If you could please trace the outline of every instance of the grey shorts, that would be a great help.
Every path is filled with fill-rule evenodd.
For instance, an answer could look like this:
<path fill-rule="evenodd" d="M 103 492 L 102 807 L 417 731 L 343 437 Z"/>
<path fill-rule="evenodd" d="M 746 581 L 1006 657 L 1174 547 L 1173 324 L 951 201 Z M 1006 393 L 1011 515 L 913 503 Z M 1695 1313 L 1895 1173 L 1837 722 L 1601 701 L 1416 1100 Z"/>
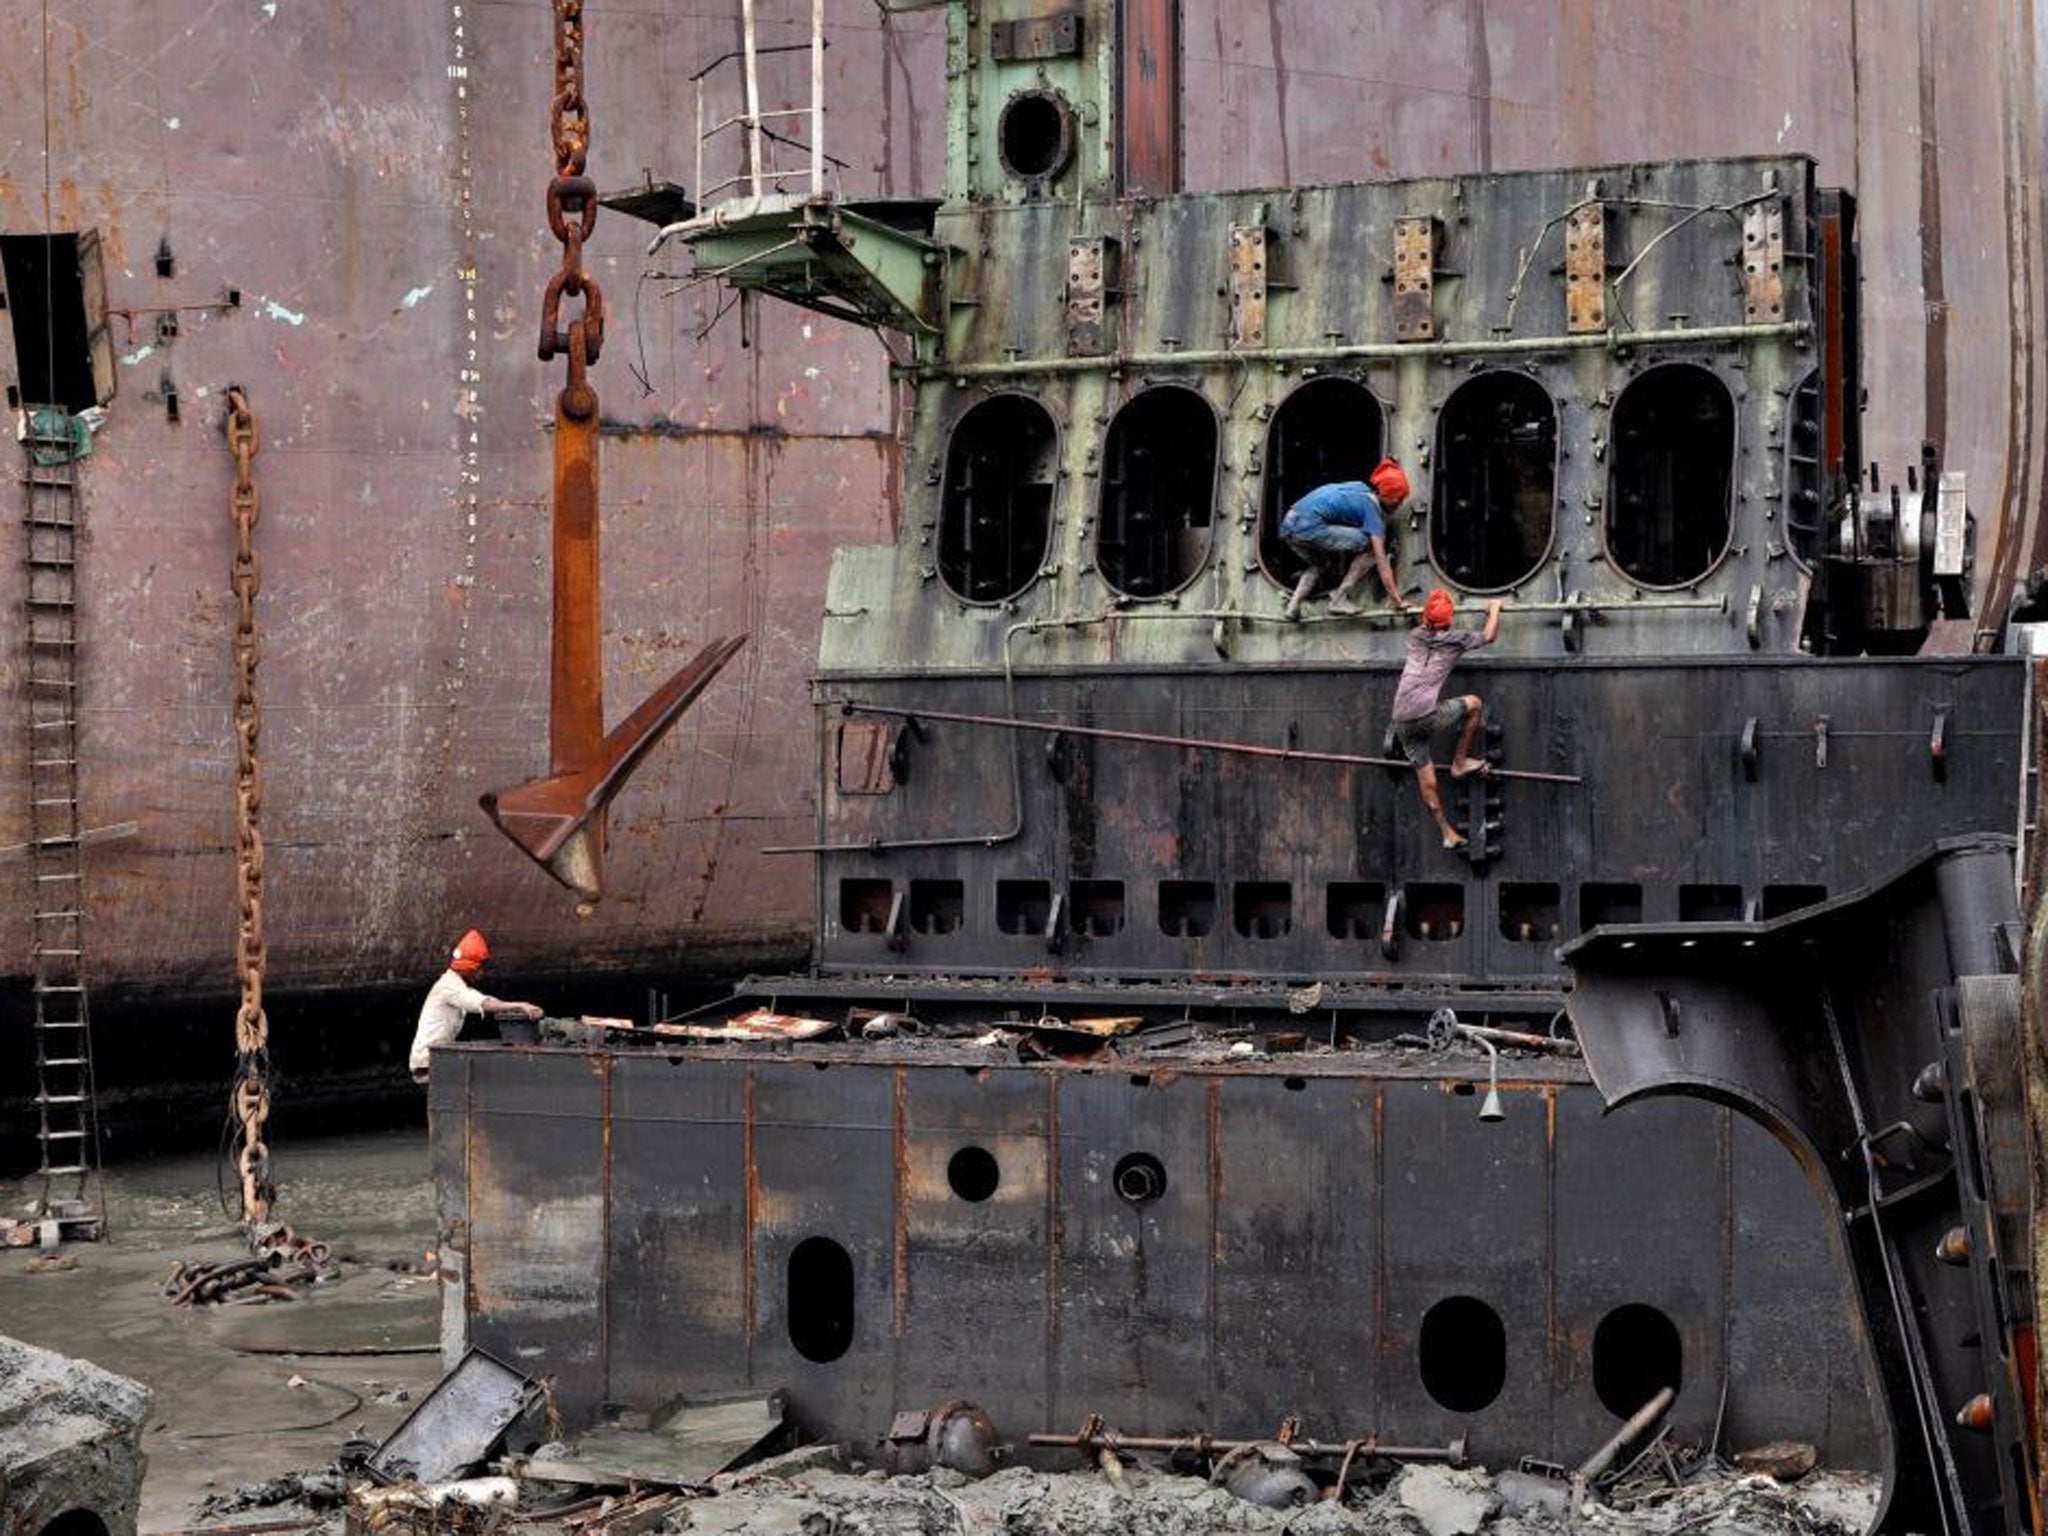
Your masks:
<path fill-rule="evenodd" d="M 1464 695 L 1458 695 L 1440 702 L 1431 715 L 1393 723 L 1396 739 L 1411 766 L 1420 767 L 1430 763 L 1432 738 L 1438 732 L 1454 729 L 1462 723 L 1468 711 Z"/>

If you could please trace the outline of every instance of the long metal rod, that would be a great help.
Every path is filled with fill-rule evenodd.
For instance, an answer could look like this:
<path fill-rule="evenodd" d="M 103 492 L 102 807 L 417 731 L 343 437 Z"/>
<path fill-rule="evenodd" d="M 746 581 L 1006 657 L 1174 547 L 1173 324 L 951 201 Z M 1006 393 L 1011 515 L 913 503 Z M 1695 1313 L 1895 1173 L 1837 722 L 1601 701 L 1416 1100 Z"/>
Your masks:
<path fill-rule="evenodd" d="M 1200 1434 L 1178 1437 L 1125 1435 L 1106 1429 L 1093 1433 L 1032 1433 L 1027 1437 L 1029 1445 L 1050 1448 L 1103 1448 L 1120 1450 L 1169 1452 L 1186 1449 L 1199 1454 L 1228 1454 L 1251 1447 L 1278 1443 L 1270 1437 L 1262 1440 L 1219 1439 Z M 1284 1441 L 1286 1448 L 1302 1456 L 1363 1454 L 1404 1461 L 1438 1461 L 1460 1466 L 1467 1457 L 1466 1443 L 1462 1436 L 1443 1446 L 1414 1446 L 1382 1444 L 1374 1437 L 1332 1442 L 1295 1438 Z"/>
<path fill-rule="evenodd" d="M 1404 759 L 1264 746 L 1257 744 L 1096 727 L 922 708 L 889 706 L 848 699 L 839 705 L 845 712 L 909 719 L 929 720 L 1129 742 L 1153 744 L 1272 759 L 1407 769 L 1412 766 Z M 1581 784 L 1581 776 L 1534 771 L 1491 768 L 1486 777 L 1572 785 Z"/>
<path fill-rule="evenodd" d="M 1299 363 L 1350 360 L 1391 360 L 1407 357 L 1477 357 L 1679 344 L 1807 338 L 1813 329 L 1808 321 L 1782 323 L 1586 333 L 1525 338 L 1246 349 L 1191 349 L 1111 355 L 907 365 L 898 371 L 914 377 L 964 378 L 1087 373 L 1100 371 L 1239 363 Z"/>

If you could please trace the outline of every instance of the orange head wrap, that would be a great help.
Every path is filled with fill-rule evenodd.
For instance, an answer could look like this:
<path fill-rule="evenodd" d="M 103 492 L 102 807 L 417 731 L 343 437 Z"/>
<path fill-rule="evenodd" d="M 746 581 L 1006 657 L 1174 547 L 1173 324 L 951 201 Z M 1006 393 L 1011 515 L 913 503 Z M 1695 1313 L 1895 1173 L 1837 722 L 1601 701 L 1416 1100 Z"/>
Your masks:
<path fill-rule="evenodd" d="M 472 973 L 479 969 L 490 957 L 486 940 L 479 931 L 472 929 L 465 933 L 455 946 L 450 967 L 460 973 Z"/>
<path fill-rule="evenodd" d="M 1411 493 L 1410 483 L 1402 467 L 1390 458 L 1384 458 L 1367 477 L 1367 482 L 1386 508 L 1393 509 L 1405 502 Z"/>
<path fill-rule="evenodd" d="M 1448 592 L 1442 589 L 1435 589 L 1428 595 L 1422 610 L 1423 621 L 1427 626 L 1440 629 L 1449 627 L 1455 612 L 1454 600 Z"/>

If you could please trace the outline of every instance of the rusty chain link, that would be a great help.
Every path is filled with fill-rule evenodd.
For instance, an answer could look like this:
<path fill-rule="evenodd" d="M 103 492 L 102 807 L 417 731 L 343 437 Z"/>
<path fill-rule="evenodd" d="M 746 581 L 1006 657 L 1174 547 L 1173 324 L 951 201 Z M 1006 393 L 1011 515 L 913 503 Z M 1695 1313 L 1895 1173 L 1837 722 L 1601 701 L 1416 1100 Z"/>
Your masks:
<path fill-rule="evenodd" d="M 583 247 L 594 228 L 598 210 L 596 187 L 586 172 L 591 128 L 589 108 L 584 92 L 583 0 L 554 0 L 555 86 L 550 113 L 550 128 L 557 169 L 545 192 L 548 229 L 563 246 L 562 264 L 544 289 L 538 355 L 544 362 L 566 352 L 570 371 L 564 403 L 572 417 L 582 420 L 596 415 L 596 397 L 584 380 L 584 369 L 598 360 L 603 343 L 604 309 L 600 286 L 583 266 Z M 560 319 L 563 298 L 583 299 L 583 311 L 564 329 Z"/>
<path fill-rule="evenodd" d="M 254 612 L 261 574 L 253 542 L 261 502 L 251 469 L 258 447 L 258 426 L 243 389 L 230 387 L 226 435 L 237 466 L 229 503 L 237 541 L 230 574 L 236 602 L 234 641 L 236 676 L 233 721 L 236 738 L 236 843 L 239 910 L 236 955 L 242 995 L 236 1019 L 237 1069 L 230 1109 L 241 1134 L 237 1161 L 242 1191 L 242 1222 L 250 1228 L 267 1221 L 276 1193 L 263 1131 L 270 1107 L 267 1023 L 262 996 L 267 956 L 264 926 L 264 850 L 259 824 L 261 793 L 259 746 L 262 718 L 255 685 L 261 646 Z"/>

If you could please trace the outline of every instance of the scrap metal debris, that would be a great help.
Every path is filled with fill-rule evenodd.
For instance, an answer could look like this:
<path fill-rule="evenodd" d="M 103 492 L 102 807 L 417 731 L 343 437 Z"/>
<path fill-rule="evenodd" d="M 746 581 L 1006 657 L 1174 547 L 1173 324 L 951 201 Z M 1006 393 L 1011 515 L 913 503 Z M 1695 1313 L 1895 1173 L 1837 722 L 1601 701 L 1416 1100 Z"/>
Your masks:
<path fill-rule="evenodd" d="M 784 1393 L 749 1394 L 724 1400 L 685 1402 L 652 1419 L 642 1416 L 598 1427 L 579 1437 L 573 1446 L 556 1443 L 539 1448 L 520 1470 L 526 1478 L 573 1485 L 693 1488 L 754 1452 L 783 1429 L 785 1408 Z"/>
<path fill-rule="evenodd" d="M 299 1297 L 294 1287 L 315 1285 L 334 1276 L 328 1244 L 299 1236 L 289 1225 L 278 1224 L 251 1235 L 252 1254 L 249 1258 L 213 1263 L 181 1261 L 166 1279 L 162 1290 L 175 1306 L 256 1303 L 273 1300 L 294 1301 Z"/>
<path fill-rule="evenodd" d="M 545 1397 L 542 1385 L 483 1351 L 472 1349 L 391 1433 L 368 1460 L 366 1469 L 379 1480 L 392 1484 L 408 1478 L 429 1486 L 458 1479 L 489 1459 L 513 1424 Z"/>

